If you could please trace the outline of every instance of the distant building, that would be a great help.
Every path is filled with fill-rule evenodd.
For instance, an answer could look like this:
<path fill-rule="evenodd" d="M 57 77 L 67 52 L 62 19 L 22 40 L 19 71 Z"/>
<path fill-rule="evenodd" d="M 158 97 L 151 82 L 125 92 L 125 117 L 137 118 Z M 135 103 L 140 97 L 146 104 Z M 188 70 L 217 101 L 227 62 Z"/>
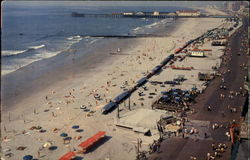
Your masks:
<path fill-rule="evenodd" d="M 142 12 L 138 12 L 134 15 L 144 15 L 146 14 Z"/>
<path fill-rule="evenodd" d="M 174 12 L 160 12 L 160 15 L 167 16 L 176 16 L 176 13 Z"/>
<path fill-rule="evenodd" d="M 155 16 L 159 16 L 160 14 L 160 12 L 156 11 L 154 11 L 153 14 Z"/>
<path fill-rule="evenodd" d="M 124 12 L 123 15 L 133 15 L 133 13 L 131 12 Z"/>
<path fill-rule="evenodd" d="M 234 1 L 233 5 L 233 9 L 232 7 L 233 11 L 238 11 L 240 8 L 241 2 L 240 1 L 238 2 L 239 1 Z"/>
<path fill-rule="evenodd" d="M 200 11 L 194 10 L 178 10 L 177 12 L 176 10 L 176 14 L 179 16 L 200 16 Z"/>
<path fill-rule="evenodd" d="M 167 15 L 172 16 L 176 16 L 176 13 L 170 13 Z"/>

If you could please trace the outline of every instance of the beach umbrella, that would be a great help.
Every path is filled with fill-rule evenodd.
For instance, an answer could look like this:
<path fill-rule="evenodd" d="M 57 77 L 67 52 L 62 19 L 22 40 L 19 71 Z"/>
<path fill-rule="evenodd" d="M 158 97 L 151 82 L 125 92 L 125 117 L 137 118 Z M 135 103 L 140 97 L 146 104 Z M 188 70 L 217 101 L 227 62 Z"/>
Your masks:
<path fill-rule="evenodd" d="M 71 140 L 73 138 L 71 137 L 65 137 L 64 140 Z"/>
<path fill-rule="evenodd" d="M 33 156 L 29 155 L 25 155 L 23 158 L 23 160 L 32 160 L 33 158 Z"/>
<path fill-rule="evenodd" d="M 174 88 L 170 90 L 172 90 L 174 92 L 178 90 Z"/>
<path fill-rule="evenodd" d="M 50 147 L 51 145 L 51 143 L 49 142 L 45 142 L 47 143 L 44 143 L 43 147 L 46 148 L 46 147 Z"/>
<path fill-rule="evenodd" d="M 76 132 L 83 132 L 83 129 L 77 129 Z"/>
<path fill-rule="evenodd" d="M 195 87 L 193 87 L 192 90 L 197 90 L 197 88 Z"/>
<path fill-rule="evenodd" d="M 85 109 L 88 108 L 84 105 L 83 105 L 79 108 L 81 109 Z"/>
<path fill-rule="evenodd" d="M 179 102 L 180 101 L 180 97 L 175 97 L 175 101 Z"/>
<path fill-rule="evenodd" d="M 48 149 L 52 151 L 56 150 L 58 147 L 56 146 L 50 146 Z"/>
<path fill-rule="evenodd" d="M 169 93 L 165 91 L 162 91 L 161 94 L 166 95 Z"/>
<path fill-rule="evenodd" d="M 184 95 L 185 94 L 189 92 L 188 90 L 183 90 Z"/>
<path fill-rule="evenodd" d="M 178 92 L 174 92 L 173 95 L 176 96 L 178 95 Z"/>
<path fill-rule="evenodd" d="M 72 129 L 78 129 L 79 127 L 79 125 L 74 125 L 73 124 Z"/>
<path fill-rule="evenodd" d="M 165 95 L 161 97 L 165 100 L 168 100 L 169 98 L 169 96 L 167 95 Z"/>
<path fill-rule="evenodd" d="M 168 101 L 169 99 L 170 98 L 166 95 L 162 96 L 162 97 L 164 101 Z"/>
<path fill-rule="evenodd" d="M 45 131 L 47 130 L 42 129 L 38 132 L 43 133 L 47 132 Z"/>
<path fill-rule="evenodd" d="M 144 100 L 144 98 L 140 98 L 137 100 Z"/>
<path fill-rule="evenodd" d="M 66 133 L 61 133 L 60 136 L 63 137 L 67 137 L 69 135 Z"/>
<path fill-rule="evenodd" d="M 83 111 L 85 112 L 89 112 L 91 110 L 89 109 L 84 109 Z"/>

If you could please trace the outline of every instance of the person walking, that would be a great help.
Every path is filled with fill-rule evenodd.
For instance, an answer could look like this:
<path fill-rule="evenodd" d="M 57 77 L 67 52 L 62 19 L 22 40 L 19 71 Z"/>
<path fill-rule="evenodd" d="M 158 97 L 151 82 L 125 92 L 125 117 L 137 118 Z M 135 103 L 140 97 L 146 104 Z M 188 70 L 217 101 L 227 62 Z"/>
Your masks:
<path fill-rule="evenodd" d="M 208 111 L 212 111 L 211 106 L 208 106 L 207 109 Z"/>

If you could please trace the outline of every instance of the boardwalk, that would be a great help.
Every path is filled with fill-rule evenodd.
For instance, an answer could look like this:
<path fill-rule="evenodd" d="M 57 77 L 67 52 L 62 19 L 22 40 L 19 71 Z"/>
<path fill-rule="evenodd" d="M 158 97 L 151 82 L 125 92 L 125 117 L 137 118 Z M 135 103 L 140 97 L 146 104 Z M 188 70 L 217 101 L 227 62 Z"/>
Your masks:
<path fill-rule="evenodd" d="M 248 72 L 239 66 L 243 63 L 247 63 L 247 59 L 246 54 L 237 55 L 237 53 L 242 52 L 241 48 L 245 49 L 246 46 L 242 46 L 242 42 L 243 36 L 242 31 L 247 30 L 246 19 L 245 20 L 244 26 L 230 39 L 229 44 L 231 51 L 227 52 L 225 56 L 231 59 L 228 63 L 223 63 L 221 70 L 226 70 L 230 69 L 231 71 L 223 75 L 224 80 L 225 79 L 227 90 L 223 90 L 219 89 L 221 82 L 222 77 L 216 77 L 208 87 L 203 94 L 199 95 L 197 99 L 196 98 L 197 103 L 193 106 L 197 113 L 193 115 L 187 116 L 191 120 L 198 120 L 206 122 L 210 122 L 209 129 L 210 134 L 209 135 L 210 138 L 197 141 L 197 142 L 192 139 L 188 139 L 176 138 L 165 140 L 161 145 L 161 153 L 156 153 L 152 154 L 149 158 L 150 160 L 154 160 L 158 158 L 164 159 L 179 160 L 190 159 L 190 156 L 195 156 L 199 159 L 205 159 L 208 152 L 213 154 L 211 144 L 225 143 L 229 147 L 220 159 L 222 160 L 226 160 L 230 159 L 231 155 L 231 144 L 227 139 L 225 133 L 230 129 L 227 129 L 227 124 L 234 119 L 239 122 L 242 106 L 244 105 L 245 99 L 246 97 L 239 96 L 232 99 L 227 98 L 222 99 L 219 95 L 223 92 L 224 95 L 229 95 L 229 90 L 238 91 L 240 86 L 242 86 L 244 82 L 244 77 Z M 230 105 L 238 108 L 238 113 L 231 113 L 227 106 Z M 224 127 L 213 130 L 211 125 L 214 123 L 223 124 Z M 208 105 L 212 106 L 212 111 L 208 111 L 207 108 Z M 225 116 L 221 116 L 223 112 Z"/>

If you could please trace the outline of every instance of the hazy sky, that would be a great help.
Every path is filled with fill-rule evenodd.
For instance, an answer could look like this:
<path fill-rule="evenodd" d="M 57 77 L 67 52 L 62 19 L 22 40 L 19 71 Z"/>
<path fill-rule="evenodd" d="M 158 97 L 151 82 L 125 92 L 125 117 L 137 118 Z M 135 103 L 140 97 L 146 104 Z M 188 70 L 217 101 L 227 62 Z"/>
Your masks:
<path fill-rule="evenodd" d="M 25 1 L 18 0 L 14 1 L 9 1 L 6 3 L 16 3 L 22 5 L 34 5 L 35 2 L 35 4 L 44 5 L 54 5 L 52 4 L 59 5 L 88 5 L 107 6 L 121 5 L 132 6 L 138 5 L 153 6 L 160 6 L 164 5 L 169 6 L 191 7 L 204 7 L 208 5 L 211 5 L 222 6 L 225 1 Z"/>

